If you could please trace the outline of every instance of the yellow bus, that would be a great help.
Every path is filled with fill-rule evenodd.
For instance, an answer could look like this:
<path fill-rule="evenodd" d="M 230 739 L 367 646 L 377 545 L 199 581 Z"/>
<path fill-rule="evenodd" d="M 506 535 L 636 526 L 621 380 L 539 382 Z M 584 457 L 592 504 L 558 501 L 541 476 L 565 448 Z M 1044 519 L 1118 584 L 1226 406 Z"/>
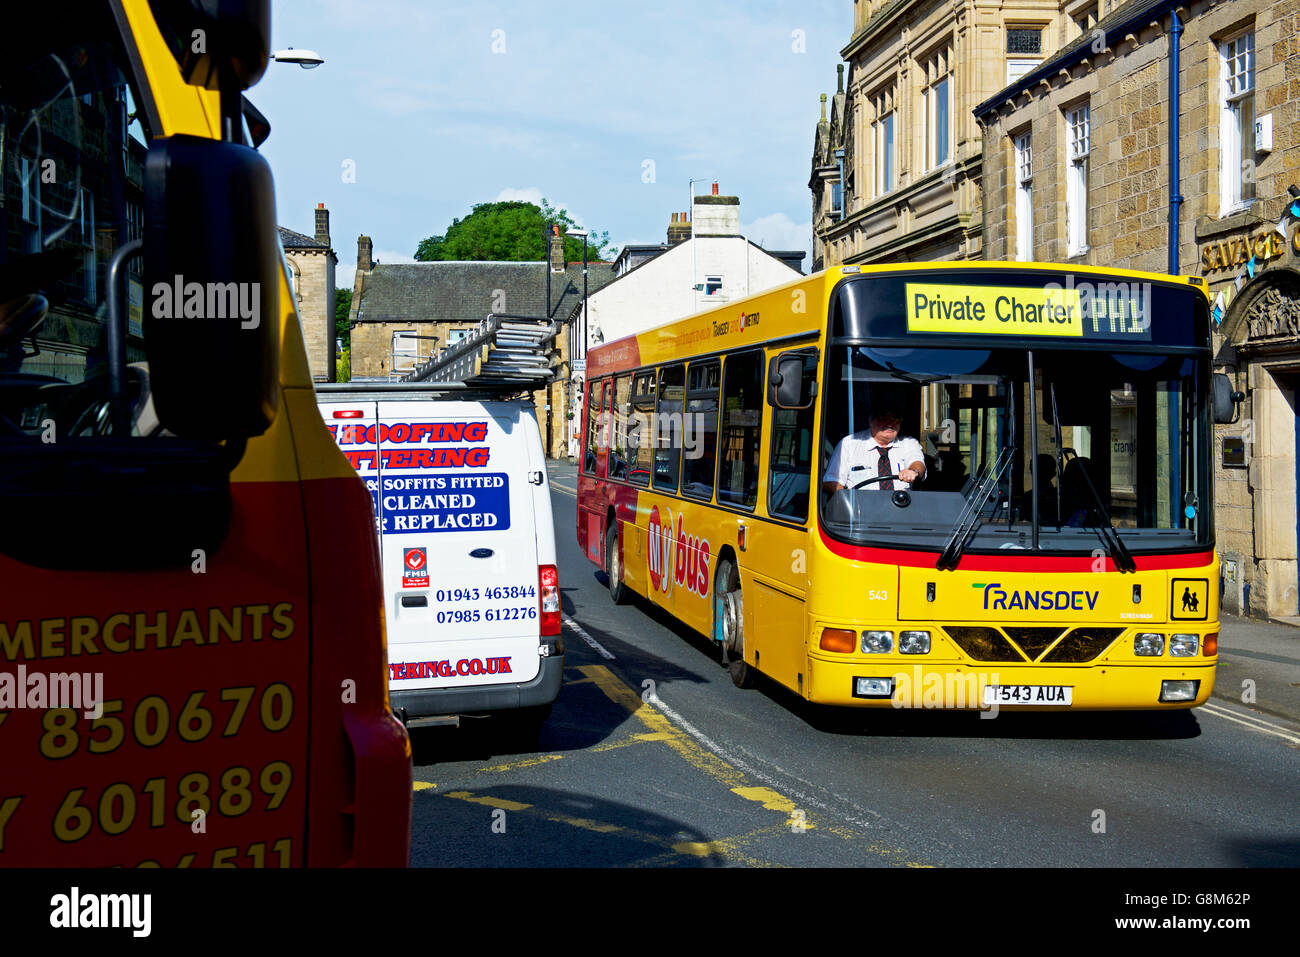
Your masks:
<path fill-rule="evenodd" d="M 1230 421 L 1237 396 L 1211 373 L 1208 299 L 1198 280 L 1135 272 L 1021 263 L 975 262 L 840 267 L 590 350 L 576 536 L 590 559 L 606 571 L 615 602 L 634 591 L 714 640 L 737 685 L 748 685 L 757 671 L 812 702 L 843 706 L 1042 709 L 1187 708 L 1204 703 L 1212 692 L 1217 656 L 1219 582 L 1213 532 L 1211 421 Z"/>

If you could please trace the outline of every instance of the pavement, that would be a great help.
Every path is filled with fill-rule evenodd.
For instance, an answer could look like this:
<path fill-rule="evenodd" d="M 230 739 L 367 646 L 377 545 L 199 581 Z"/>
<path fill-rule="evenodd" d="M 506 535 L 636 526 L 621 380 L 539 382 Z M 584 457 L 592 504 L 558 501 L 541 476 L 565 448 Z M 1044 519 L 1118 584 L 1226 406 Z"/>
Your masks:
<path fill-rule="evenodd" d="M 1285 623 L 1269 622 L 1220 614 L 1219 664 L 1213 697 L 1246 707 L 1257 712 L 1279 718 L 1300 726 L 1300 628 Z M 576 488 L 577 465 L 569 460 L 548 460 L 551 478 L 567 490 Z"/>

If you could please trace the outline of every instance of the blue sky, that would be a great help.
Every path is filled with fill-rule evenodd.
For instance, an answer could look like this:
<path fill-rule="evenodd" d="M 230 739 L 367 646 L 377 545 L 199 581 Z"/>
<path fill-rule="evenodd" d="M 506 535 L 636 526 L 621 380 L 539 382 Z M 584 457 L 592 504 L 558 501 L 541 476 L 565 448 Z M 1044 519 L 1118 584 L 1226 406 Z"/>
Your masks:
<path fill-rule="evenodd" d="M 279 0 L 273 7 L 273 46 L 311 48 L 327 61 L 313 71 L 275 62 L 248 96 L 270 120 L 273 132 L 262 148 L 275 173 L 279 224 L 311 234 L 316 203 L 328 205 L 341 287 L 351 286 L 358 233 L 371 235 L 380 261 L 409 261 L 420 238 L 439 233 L 481 201 L 546 198 L 586 227 L 609 232 L 614 245 L 663 241 L 671 213 L 688 209 L 688 179 L 719 179 L 721 193 L 740 196 L 742 225 L 750 239 L 775 249 L 810 249 L 810 155 L 821 93 L 833 93 L 839 53 L 851 33 L 853 0 L 586 2 L 426 2 L 415 0 Z"/>

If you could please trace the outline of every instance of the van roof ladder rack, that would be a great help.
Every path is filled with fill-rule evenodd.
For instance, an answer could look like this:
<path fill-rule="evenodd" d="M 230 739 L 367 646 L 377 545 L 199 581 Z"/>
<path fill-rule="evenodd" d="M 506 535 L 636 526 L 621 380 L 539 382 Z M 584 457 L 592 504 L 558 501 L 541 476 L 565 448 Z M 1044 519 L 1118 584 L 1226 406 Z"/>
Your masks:
<path fill-rule="evenodd" d="M 529 391 L 546 386 L 554 379 L 557 362 L 552 346 L 560 330 L 560 323 L 541 317 L 506 314 L 490 314 L 461 341 L 445 349 L 407 375 L 401 382 L 434 385 L 461 383 L 466 389 Z"/>

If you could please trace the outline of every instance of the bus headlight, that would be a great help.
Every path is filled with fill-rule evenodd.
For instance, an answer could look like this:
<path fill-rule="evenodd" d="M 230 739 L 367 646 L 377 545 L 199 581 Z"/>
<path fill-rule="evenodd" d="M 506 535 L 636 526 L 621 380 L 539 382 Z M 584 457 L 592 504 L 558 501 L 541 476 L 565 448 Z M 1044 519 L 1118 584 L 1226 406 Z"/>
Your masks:
<path fill-rule="evenodd" d="M 1171 702 L 1190 701 L 1196 698 L 1199 688 L 1199 680 L 1164 680 L 1161 684 L 1160 702 Z"/>
<path fill-rule="evenodd" d="M 889 631 L 863 631 L 861 638 L 861 649 L 863 653 L 889 653 L 893 647 L 893 633 Z"/>
<path fill-rule="evenodd" d="M 1197 655 L 1199 648 L 1199 636 L 1191 634 L 1175 634 L 1170 638 L 1169 651 L 1170 656 L 1181 656 L 1188 657 Z"/>
<path fill-rule="evenodd" d="M 854 688 L 853 693 L 855 697 L 870 698 L 891 698 L 893 694 L 893 677 L 855 677 L 854 682 Z"/>
<path fill-rule="evenodd" d="M 1134 638 L 1134 653 L 1138 656 L 1159 656 L 1163 654 L 1164 642 L 1164 635 L 1152 633 L 1139 633 Z"/>
<path fill-rule="evenodd" d="M 931 640 L 930 633 L 926 631 L 902 631 L 899 636 L 899 652 L 903 654 L 926 654 L 930 652 Z"/>

